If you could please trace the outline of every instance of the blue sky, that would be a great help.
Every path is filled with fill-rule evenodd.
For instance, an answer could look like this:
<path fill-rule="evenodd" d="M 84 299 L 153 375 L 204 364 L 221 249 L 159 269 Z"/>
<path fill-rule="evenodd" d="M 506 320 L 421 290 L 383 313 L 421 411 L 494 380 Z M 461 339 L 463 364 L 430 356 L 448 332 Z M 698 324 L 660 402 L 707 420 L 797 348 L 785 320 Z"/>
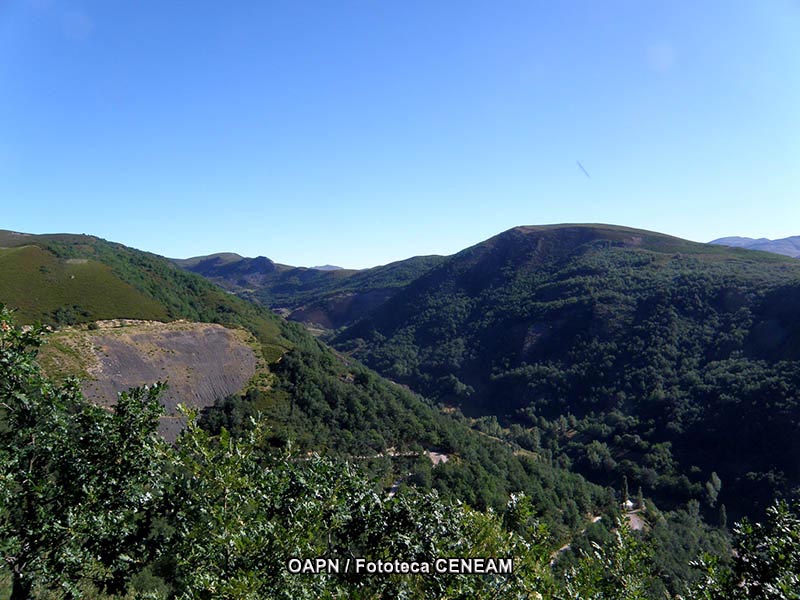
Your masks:
<path fill-rule="evenodd" d="M 0 0 L 0 228 L 39 233 L 60 231 L 89 233 L 176 258 L 225 250 L 297 265 L 330 263 L 362 268 L 420 254 L 450 254 L 515 225 L 569 222 L 605 222 L 651 229 L 703 242 L 724 235 L 779 237 L 800 234 L 800 2 L 793 0 L 673 2 L 623 1 L 323 1 L 192 2 L 136 1 Z"/>

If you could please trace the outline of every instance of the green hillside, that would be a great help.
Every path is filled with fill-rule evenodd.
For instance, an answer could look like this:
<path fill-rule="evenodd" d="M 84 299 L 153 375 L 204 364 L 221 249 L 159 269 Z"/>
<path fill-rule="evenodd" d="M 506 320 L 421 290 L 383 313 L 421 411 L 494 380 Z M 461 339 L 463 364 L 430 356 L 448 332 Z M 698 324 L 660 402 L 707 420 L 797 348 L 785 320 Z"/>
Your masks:
<path fill-rule="evenodd" d="M 37 246 L 22 246 L 14 248 L 0 248 L 0 301 L 17 308 L 19 320 L 26 322 L 40 321 L 49 322 L 62 322 L 84 320 L 90 316 L 94 319 L 120 318 L 163 320 L 167 318 L 167 312 L 161 304 L 145 295 L 115 275 L 108 266 L 93 259 L 61 260 L 51 253 Z"/>
<path fill-rule="evenodd" d="M 289 345 L 281 331 L 280 320 L 269 312 L 229 294 L 200 277 L 184 272 L 162 257 L 91 236 L 66 234 L 36 235 L 0 232 L 0 244 L 7 259 L 0 275 L 7 284 L 0 288 L 0 301 L 18 310 L 23 322 L 39 319 L 47 323 L 60 324 L 85 323 L 106 318 L 141 318 L 159 320 L 185 319 L 195 321 L 245 326 L 258 336 L 268 359 L 275 360 Z M 94 272 L 94 280 L 68 278 L 81 268 Z M 53 306 L 72 308 L 64 318 L 52 312 Z M 64 273 L 61 283 L 55 276 Z"/>
<path fill-rule="evenodd" d="M 224 425 L 238 435 L 245 432 L 250 417 L 265 416 L 271 427 L 270 443 L 281 447 L 291 440 L 295 447 L 354 458 L 388 485 L 397 480 L 439 490 L 446 497 L 464 500 L 479 508 L 503 507 L 512 491 L 527 491 L 560 537 L 584 526 L 586 514 L 614 511 L 612 493 L 534 455 L 518 455 L 518 445 L 487 438 L 472 430 L 465 421 L 443 414 L 426 400 L 384 379 L 352 360 L 345 360 L 309 335 L 302 326 L 282 320 L 267 308 L 233 296 L 198 275 L 184 271 L 162 257 L 89 236 L 60 234 L 36 236 L 1 232 L 0 245 L 5 246 L 0 280 L 35 283 L 38 287 L 29 294 L 19 294 L 14 286 L 0 288 L 0 301 L 15 309 L 24 323 L 39 319 L 55 324 L 88 323 L 99 319 L 129 317 L 168 320 L 180 319 L 242 327 L 250 331 L 259 342 L 265 365 L 243 397 L 218 398 L 217 406 L 202 417 L 212 431 Z M 50 286 L 48 276 L 57 274 L 74 284 L 71 275 L 89 267 L 96 273 L 92 286 Z M 425 448 L 448 454 L 453 460 L 434 468 L 424 453 Z M 40 273 L 41 265 L 49 265 L 48 273 Z M 128 306 L 138 307 L 138 312 L 128 312 Z M 71 308 L 66 317 L 62 306 Z"/>
<path fill-rule="evenodd" d="M 259 453 L 325 454 L 348 473 L 336 486 L 357 485 L 359 496 L 413 498 L 421 492 L 430 504 L 414 508 L 412 518 L 426 519 L 428 514 L 462 514 L 459 503 L 503 515 L 498 540 L 518 531 L 536 549 L 541 576 L 572 582 L 571 569 L 604 569 L 592 556 L 593 542 L 612 554 L 647 543 L 648 564 L 633 562 L 647 582 L 647 598 L 680 592 L 702 577 L 688 562 L 709 551 L 727 562 L 729 542 L 726 530 L 710 527 L 720 503 L 727 504 L 733 513 L 751 511 L 769 494 L 789 493 L 793 472 L 774 453 L 794 461 L 793 438 L 784 434 L 796 425 L 794 363 L 784 358 L 798 347 L 793 311 L 786 309 L 787 290 L 797 289 L 797 264 L 766 255 L 704 246 L 659 235 L 614 227 L 518 228 L 450 258 L 339 277 L 353 285 L 395 285 L 394 294 L 336 340 L 340 348 L 366 360 L 396 380 L 388 380 L 310 336 L 303 326 L 279 318 L 264 305 L 250 303 L 161 257 L 88 236 L 27 236 L 0 232 L 3 251 L 1 300 L 17 306 L 24 321 L 41 318 L 57 325 L 124 316 L 129 302 L 140 318 L 218 323 L 248 329 L 259 343 L 261 370 L 245 393 L 220 399 L 200 416 L 201 426 L 224 446 L 229 438 L 247 440 L 254 422 L 259 423 Z M 623 517 L 639 530 L 618 548 L 614 532 L 625 495 L 638 507 Z M 757 435 L 769 440 L 776 450 L 737 448 L 724 435 L 752 443 Z M 294 474 L 306 459 L 285 462 L 293 477 L 319 477 L 315 468 Z M 163 576 L 179 582 L 193 563 L 188 561 Z M 440 407 L 400 384 L 404 383 L 447 405 Z M 340 497 L 347 506 L 360 506 L 362 501 L 350 495 Z M 744 502 L 733 495 L 755 490 L 759 495 Z M 73 287 L 88 274 L 93 273 L 92 286 Z M 720 410 L 726 401 L 735 407 L 733 418 Z M 528 508 L 513 507 L 523 491 Z M 167 507 L 166 521 L 173 519 L 179 507 Z M 260 464 L 261 458 L 246 468 L 261 474 Z M 471 531 L 470 544 L 478 543 L 481 531 Z M 757 476 L 735 474 L 744 465 Z M 200 535 L 207 526 L 179 535 Z M 302 490 L 288 495 L 297 504 Z M 18 292 L 22 283 L 39 287 Z M 204 520 L 204 508 L 190 518 Z M 751 429 L 737 429 L 746 418 Z M 282 502 L 279 490 L 269 500 Z"/>
<path fill-rule="evenodd" d="M 413 282 L 371 314 L 336 337 L 333 343 L 383 374 L 437 400 L 459 407 L 489 434 L 514 440 L 532 451 L 543 449 L 596 481 L 614 483 L 623 478 L 664 504 L 674 506 L 693 498 L 700 500 L 711 519 L 722 503 L 734 514 L 758 514 L 775 495 L 793 495 L 800 487 L 800 319 L 796 309 L 800 295 L 800 262 L 771 254 L 699 244 L 651 232 L 604 225 L 565 225 L 515 228 L 457 254 Z"/>
<path fill-rule="evenodd" d="M 795 595 L 800 554 L 795 541 L 800 533 L 799 507 L 775 502 L 763 524 L 737 523 L 731 548 L 724 532 L 707 532 L 694 509 L 665 516 L 649 503 L 634 516 L 651 520 L 652 533 L 617 520 L 610 534 L 597 515 L 570 543 L 562 546 L 525 495 L 512 494 L 503 513 L 476 511 L 462 504 L 444 501 L 435 492 L 401 489 L 387 493 L 351 464 L 288 448 L 276 449 L 266 446 L 263 420 L 239 437 L 224 430 L 213 436 L 193 423 L 173 445 L 157 436 L 160 386 L 130 390 L 108 411 L 86 402 L 74 385 L 61 386 L 43 377 L 33 361 L 41 330 L 16 327 L 6 309 L 0 309 L 0 465 L 3 495 L 0 511 L 1 553 L 0 596 L 12 598 L 154 598 L 497 598 L 698 599 L 790 598 Z M 692 557 L 707 549 L 692 571 L 680 572 L 675 565 L 686 565 L 687 549 Z M 307 557 L 321 557 L 324 571 L 314 575 L 302 566 L 320 564 Z M 340 557 L 355 556 L 356 567 L 340 569 Z M 506 564 L 502 570 L 484 567 L 488 561 Z M 369 559 L 372 569 L 356 566 Z"/>

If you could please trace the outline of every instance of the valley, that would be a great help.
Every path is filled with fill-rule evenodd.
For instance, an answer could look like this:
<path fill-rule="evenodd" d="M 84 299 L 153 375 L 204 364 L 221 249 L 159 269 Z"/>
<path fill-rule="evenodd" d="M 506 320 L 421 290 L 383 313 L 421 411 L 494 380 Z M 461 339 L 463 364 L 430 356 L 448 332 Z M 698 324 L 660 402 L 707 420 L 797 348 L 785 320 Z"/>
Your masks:
<path fill-rule="evenodd" d="M 593 480 L 616 486 L 624 475 L 663 505 L 675 507 L 695 497 L 710 515 L 723 503 L 736 516 L 762 511 L 775 495 L 790 495 L 800 482 L 795 441 L 800 427 L 793 391 L 797 387 L 800 329 L 790 307 L 795 305 L 800 265 L 785 257 L 690 242 L 651 232 L 604 225 L 517 227 L 450 257 L 438 258 L 411 281 L 397 280 L 392 293 L 351 313 L 335 327 L 319 310 L 319 295 L 341 299 L 375 292 L 368 284 L 357 285 L 382 267 L 340 277 L 337 289 L 329 273 L 310 274 L 302 291 L 284 292 L 272 307 L 294 307 L 289 317 L 328 330 L 322 336 L 339 350 L 366 363 L 380 373 L 476 420 L 477 428 L 530 451 L 547 452 Z M 713 474 L 724 482 L 723 489 L 706 491 Z M 262 298 L 268 301 L 274 288 L 263 282 Z M 780 419 L 764 419 L 780 405 Z"/>
<path fill-rule="evenodd" d="M 45 322 L 53 329 L 38 356 L 45 374 L 56 381 L 77 376 L 86 399 L 114 412 L 119 391 L 166 380 L 157 427 L 160 437 L 180 449 L 183 440 L 199 435 L 244 444 L 257 428 L 263 441 L 251 451 L 297 453 L 305 464 L 320 452 L 335 464 L 352 464 L 388 502 L 432 493 L 438 507 L 458 503 L 512 517 L 514 497 L 530 502 L 522 534 L 547 530 L 540 560 L 558 577 L 586 561 L 592 543 L 613 549 L 613 537 L 622 522 L 649 544 L 654 589 L 677 594 L 700 576 L 688 564 L 704 552 L 726 559 L 730 542 L 726 519 L 761 518 L 776 497 L 791 497 L 798 488 L 800 408 L 795 392 L 800 382 L 800 325 L 792 309 L 800 284 L 800 262 L 775 255 L 689 242 L 657 233 L 606 225 L 517 227 L 448 257 L 419 257 L 363 271 L 300 269 L 226 253 L 177 262 L 89 236 L 0 234 L 0 301 L 14 308 L 21 323 Z M 197 425 L 175 409 L 179 403 L 199 412 Z M 627 505 L 628 488 L 637 491 L 637 504 Z"/>

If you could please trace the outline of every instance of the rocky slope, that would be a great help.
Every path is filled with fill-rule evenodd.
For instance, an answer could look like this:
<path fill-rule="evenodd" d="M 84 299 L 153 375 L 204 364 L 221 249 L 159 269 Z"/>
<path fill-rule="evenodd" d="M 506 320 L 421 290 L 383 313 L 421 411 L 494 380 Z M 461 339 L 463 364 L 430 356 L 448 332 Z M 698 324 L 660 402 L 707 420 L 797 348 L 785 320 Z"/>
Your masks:
<path fill-rule="evenodd" d="M 114 320 L 93 325 L 98 329 L 68 328 L 51 335 L 41 354 L 48 374 L 56 377 L 71 374 L 81 376 L 83 393 L 91 400 L 102 405 L 112 405 L 119 393 L 132 387 L 147 385 L 160 381 L 169 383 L 163 399 L 167 412 L 161 419 L 160 430 L 166 439 L 173 441 L 181 428 L 182 420 L 175 407 L 180 404 L 192 409 L 201 410 L 210 406 L 220 399 L 242 392 L 255 375 L 260 356 L 255 338 L 244 330 L 229 329 L 217 324 L 178 322 L 169 323 Z"/>

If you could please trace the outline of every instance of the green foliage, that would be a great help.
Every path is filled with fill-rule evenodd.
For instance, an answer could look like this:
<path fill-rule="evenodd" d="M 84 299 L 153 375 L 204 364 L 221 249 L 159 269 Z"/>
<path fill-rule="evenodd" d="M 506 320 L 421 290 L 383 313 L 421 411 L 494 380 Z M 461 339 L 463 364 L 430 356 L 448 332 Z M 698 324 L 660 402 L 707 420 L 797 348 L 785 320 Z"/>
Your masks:
<path fill-rule="evenodd" d="M 602 546 L 594 544 L 591 552 L 585 553 L 576 567 L 573 567 L 567 575 L 563 592 L 557 595 L 562 598 L 579 598 L 583 600 L 643 600 L 652 597 L 648 589 L 652 579 L 652 550 L 631 532 L 624 520 L 619 520 L 611 542 Z"/>
<path fill-rule="evenodd" d="M 163 443 L 155 433 L 161 409 L 157 399 L 162 388 L 137 389 L 120 396 L 112 412 L 86 403 L 73 380 L 59 386 L 44 379 L 33 360 L 39 342 L 40 329 L 22 330 L 12 324 L 8 310 L 0 307 L 0 410 L 0 550 L 13 579 L 13 599 L 27 596 L 35 582 L 48 587 L 58 587 L 68 596 L 80 596 L 79 582 L 86 580 L 113 591 L 122 589 L 128 577 L 151 558 L 150 524 L 164 489 L 159 466 Z"/>
<path fill-rule="evenodd" d="M 791 505 L 784 501 L 777 501 L 768 508 L 765 523 L 754 523 L 746 519 L 739 523 L 733 528 L 734 544 L 733 560 L 730 566 L 720 564 L 718 559 L 706 556 L 695 564 L 703 574 L 702 580 L 693 588 L 692 597 L 710 600 L 795 600 L 800 598 L 800 504 Z"/>
<path fill-rule="evenodd" d="M 512 492 L 524 492 L 534 501 L 543 518 L 559 536 L 583 527 L 586 514 L 613 510 L 613 497 L 604 489 L 590 485 L 581 477 L 531 456 L 514 452 L 515 447 L 471 430 L 464 419 L 443 414 L 424 400 L 399 386 L 391 384 L 356 363 L 345 364 L 331 356 L 315 342 L 300 347 L 298 339 L 296 348 L 286 354 L 274 368 L 281 394 L 252 392 L 241 398 L 229 398 L 207 411 L 202 420 L 204 426 L 216 434 L 226 427 L 235 437 L 245 434 L 252 418 L 261 413 L 272 426 L 268 444 L 282 446 L 290 439 L 303 451 L 323 451 L 342 457 L 357 457 L 364 467 L 392 482 L 410 475 L 409 481 L 438 491 L 443 498 L 464 501 L 475 508 L 503 510 Z M 450 457 L 447 462 L 433 467 L 424 453 L 425 449 L 438 451 Z M 559 509 L 565 504 L 571 508 L 566 512 Z M 388 465 L 379 458 L 390 460 Z"/>
<path fill-rule="evenodd" d="M 740 579 L 740 585 L 748 598 L 780 599 L 800 598 L 800 504 L 791 509 L 787 502 L 781 501 L 770 507 L 767 512 L 767 521 L 764 525 L 744 520 L 734 528 L 735 547 L 736 551 L 733 568 L 736 579 Z"/>
<path fill-rule="evenodd" d="M 215 439 L 193 424 L 179 441 L 178 499 L 176 540 L 171 547 L 176 560 L 176 575 L 182 598 L 308 598 L 339 597 L 347 593 L 355 597 L 483 597 L 492 594 L 525 599 L 548 576 L 534 556 L 529 556 L 530 545 L 518 536 L 506 534 L 498 517 L 473 511 L 463 506 L 444 504 L 435 493 L 422 494 L 409 492 L 388 499 L 348 464 L 310 456 L 287 453 L 263 455 L 260 450 L 265 432 L 259 424 L 237 441 L 224 431 Z M 475 556 L 516 557 L 515 575 L 477 577 L 433 573 L 426 575 L 369 575 L 340 572 L 319 575 L 293 574 L 286 568 L 291 557 L 358 557 L 373 561 L 430 561 L 443 556 Z"/>
<path fill-rule="evenodd" d="M 0 322 L 0 548 L 9 575 L 12 598 L 257 598 L 446 598 L 637 599 L 667 597 L 658 576 L 662 569 L 651 541 L 630 530 L 622 519 L 611 532 L 593 542 L 563 574 L 550 565 L 559 541 L 546 524 L 537 501 L 525 494 L 512 494 L 502 516 L 491 510 L 481 512 L 433 492 L 405 488 L 391 495 L 352 464 L 291 448 L 271 449 L 266 422 L 257 418 L 236 437 L 223 428 L 215 435 L 199 427 L 192 417 L 175 447 L 162 443 L 156 435 L 160 386 L 126 392 L 111 411 L 86 404 L 73 381 L 57 386 L 42 376 L 34 360 L 41 330 L 17 328 L 2 308 Z M 769 509 L 765 525 L 744 521 L 734 527 L 735 554 L 700 560 L 698 580 L 684 597 L 720 600 L 724 598 L 798 598 L 800 563 L 800 518 L 798 508 L 781 501 Z M 293 574 L 288 567 L 289 559 L 318 557 L 391 562 L 397 560 L 430 562 L 445 557 L 513 558 L 512 574 L 467 575 L 437 572 L 417 575 L 340 572 Z M 699 524 L 699 504 L 695 502 L 686 510 L 687 529 L 662 528 L 682 538 Z M 368 387 L 375 376 L 361 370 L 353 380 Z M 667 520 L 646 502 L 653 521 Z"/>
<path fill-rule="evenodd" d="M 692 503 L 687 507 L 664 513 L 659 511 L 650 503 L 646 501 L 647 510 L 644 515 L 648 518 L 651 529 L 643 537 L 653 550 L 653 570 L 671 592 L 685 594 L 688 588 L 699 579 L 698 573 L 690 567 L 690 563 L 703 555 L 712 556 L 721 564 L 728 564 L 731 554 L 731 545 L 727 533 L 703 522 L 700 517 L 698 504 Z"/>

